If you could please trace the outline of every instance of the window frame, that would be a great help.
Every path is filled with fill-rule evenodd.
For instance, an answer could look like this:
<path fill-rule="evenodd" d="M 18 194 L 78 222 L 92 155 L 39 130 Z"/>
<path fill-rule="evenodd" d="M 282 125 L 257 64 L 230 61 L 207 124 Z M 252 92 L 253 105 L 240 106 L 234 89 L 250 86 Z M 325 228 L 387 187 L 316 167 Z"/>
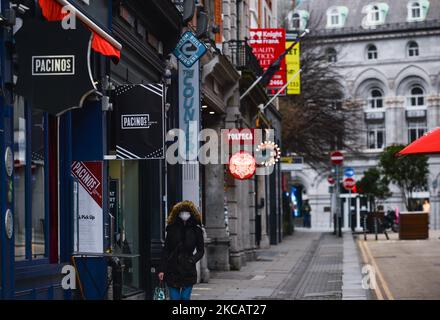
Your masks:
<path fill-rule="evenodd" d="M 375 24 L 380 23 L 381 20 L 380 9 L 378 5 L 372 5 L 372 6 L 368 14 L 369 19 L 368 17 L 370 23 Z"/>
<path fill-rule="evenodd" d="M 337 61 L 337 54 L 336 50 L 332 47 L 330 47 L 326 49 L 326 54 L 327 62 L 330 63 L 336 63 Z"/>
<path fill-rule="evenodd" d="M 32 108 L 25 99 L 24 105 L 25 126 L 25 135 L 25 173 L 24 177 L 25 181 L 25 193 L 24 197 L 25 201 L 24 205 L 25 215 L 24 227 L 25 229 L 25 255 L 24 259 L 15 260 L 15 236 L 14 239 L 14 260 L 17 268 L 21 268 L 30 265 L 49 263 L 49 256 L 50 252 L 49 243 L 49 228 L 50 224 L 49 219 L 49 193 L 48 189 L 49 183 L 49 136 L 48 132 L 49 124 L 48 114 L 43 111 L 44 139 L 44 205 L 44 254 L 36 257 L 32 250 L 33 241 L 32 224 L 32 151 Z M 16 209 L 14 205 L 14 214 Z"/>
<path fill-rule="evenodd" d="M 419 46 L 417 42 L 415 41 L 409 41 L 407 45 L 407 56 L 411 58 L 414 57 L 418 57 L 420 53 L 419 48 Z M 415 47 L 413 46 L 414 44 L 415 46 Z"/>
<path fill-rule="evenodd" d="M 407 4 L 407 21 L 410 22 L 415 22 L 424 21 L 427 17 L 430 5 L 430 2 L 427 0 L 410 0 Z M 418 12 L 418 17 L 417 15 Z"/>
<path fill-rule="evenodd" d="M 367 149 L 370 150 L 382 150 L 385 148 L 386 144 L 386 130 L 384 122 L 379 124 L 368 124 L 367 127 Z M 370 133 L 373 132 L 374 134 L 374 148 L 370 148 Z M 382 134 L 382 147 L 378 147 L 378 133 L 381 132 Z"/>
<path fill-rule="evenodd" d="M 408 121 L 407 130 L 408 128 L 407 133 L 408 143 L 410 143 L 416 140 L 422 136 L 427 132 L 427 122 L 425 118 L 423 121 Z M 416 131 L 416 136 L 414 140 L 411 139 L 411 131 L 414 130 Z"/>
<path fill-rule="evenodd" d="M 409 94 L 407 97 L 407 107 L 412 109 L 421 108 L 426 108 L 426 102 L 425 95 L 426 97 L 426 92 L 422 86 L 418 84 L 417 84 L 410 87 Z M 422 92 L 422 94 L 413 94 L 413 90 L 414 90 L 419 88 Z M 422 101 L 421 103 L 419 102 Z"/>
<path fill-rule="evenodd" d="M 410 15 L 411 19 L 420 19 L 422 16 L 422 7 L 419 2 L 415 1 L 415 2 L 410 3 Z M 414 12 L 418 12 L 418 16 L 415 16 Z"/>
<path fill-rule="evenodd" d="M 373 44 L 369 44 L 368 46 L 367 44 L 367 48 L 366 52 L 367 56 L 367 60 L 372 61 L 377 60 L 378 58 L 378 51 L 377 46 Z M 373 49 L 374 46 L 374 51 Z M 371 58 L 370 56 L 371 53 Z"/>
<path fill-rule="evenodd" d="M 375 87 L 370 89 L 368 99 L 367 97 L 368 105 L 368 109 L 373 110 L 383 110 L 384 106 L 383 101 L 384 97 L 384 93 L 379 88 Z M 378 96 L 374 96 L 373 93 L 375 91 L 380 93 L 380 95 Z M 380 101 L 380 106 L 377 105 L 379 104 L 378 102 Z"/>
<path fill-rule="evenodd" d="M 296 30 L 300 29 L 301 25 L 301 16 L 298 12 L 294 12 L 292 15 L 291 24 L 291 30 Z"/>

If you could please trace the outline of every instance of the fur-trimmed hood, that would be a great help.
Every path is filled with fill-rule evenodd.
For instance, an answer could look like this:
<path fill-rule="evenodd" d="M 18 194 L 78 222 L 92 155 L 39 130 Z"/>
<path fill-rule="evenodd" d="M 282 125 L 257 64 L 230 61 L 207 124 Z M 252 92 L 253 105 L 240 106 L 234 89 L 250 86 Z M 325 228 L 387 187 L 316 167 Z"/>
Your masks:
<path fill-rule="evenodd" d="M 202 223 L 202 216 L 194 204 L 190 201 L 185 200 L 174 205 L 168 217 L 167 224 L 170 225 L 174 223 L 179 214 L 179 213 L 184 211 L 189 212 L 196 222 L 197 224 L 201 225 Z"/>

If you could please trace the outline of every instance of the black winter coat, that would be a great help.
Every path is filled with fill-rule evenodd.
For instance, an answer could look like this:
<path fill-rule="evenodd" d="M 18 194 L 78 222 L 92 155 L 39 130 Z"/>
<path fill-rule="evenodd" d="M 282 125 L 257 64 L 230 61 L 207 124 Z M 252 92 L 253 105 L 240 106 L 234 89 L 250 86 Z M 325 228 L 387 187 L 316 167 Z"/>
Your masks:
<path fill-rule="evenodd" d="M 204 246 L 203 231 L 201 227 L 196 221 L 192 215 L 185 225 L 180 218 L 176 218 L 173 223 L 167 226 L 167 234 L 163 250 L 161 263 L 159 268 L 159 272 L 164 272 L 164 278 L 168 286 L 179 288 L 194 285 L 197 281 L 197 276 L 196 263 L 204 256 Z M 197 251 L 194 255 L 193 253 L 196 248 Z"/>

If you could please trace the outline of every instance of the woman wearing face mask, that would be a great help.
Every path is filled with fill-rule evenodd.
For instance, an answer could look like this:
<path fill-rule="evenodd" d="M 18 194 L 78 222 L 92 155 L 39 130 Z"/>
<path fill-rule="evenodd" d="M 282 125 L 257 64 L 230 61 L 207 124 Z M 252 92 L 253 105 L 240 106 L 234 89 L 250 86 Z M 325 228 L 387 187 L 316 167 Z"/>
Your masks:
<path fill-rule="evenodd" d="M 169 288 L 170 296 L 170 300 L 190 300 L 193 285 L 197 282 L 197 276 L 196 263 L 204 256 L 204 242 L 201 218 L 201 215 L 193 203 L 189 201 L 184 201 L 175 205 L 171 211 L 167 223 L 165 245 L 163 249 L 162 258 L 158 274 L 160 281 L 165 280 Z"/>

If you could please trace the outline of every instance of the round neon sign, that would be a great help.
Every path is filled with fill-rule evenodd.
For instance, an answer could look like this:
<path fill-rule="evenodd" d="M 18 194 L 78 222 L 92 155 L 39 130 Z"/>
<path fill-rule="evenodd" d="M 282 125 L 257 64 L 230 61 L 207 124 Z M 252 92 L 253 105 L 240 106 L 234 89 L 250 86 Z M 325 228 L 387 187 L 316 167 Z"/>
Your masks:
<path fill-rule="evenodd" d="M 250 153 L 243 151 L 241 151 L 236 153 L 230 158 L 229 163 L 229 171 L 236 179 L 243 180 L 251 178 L 254 174 L 256 170 L 256 162 L 254 157 Z"/>

